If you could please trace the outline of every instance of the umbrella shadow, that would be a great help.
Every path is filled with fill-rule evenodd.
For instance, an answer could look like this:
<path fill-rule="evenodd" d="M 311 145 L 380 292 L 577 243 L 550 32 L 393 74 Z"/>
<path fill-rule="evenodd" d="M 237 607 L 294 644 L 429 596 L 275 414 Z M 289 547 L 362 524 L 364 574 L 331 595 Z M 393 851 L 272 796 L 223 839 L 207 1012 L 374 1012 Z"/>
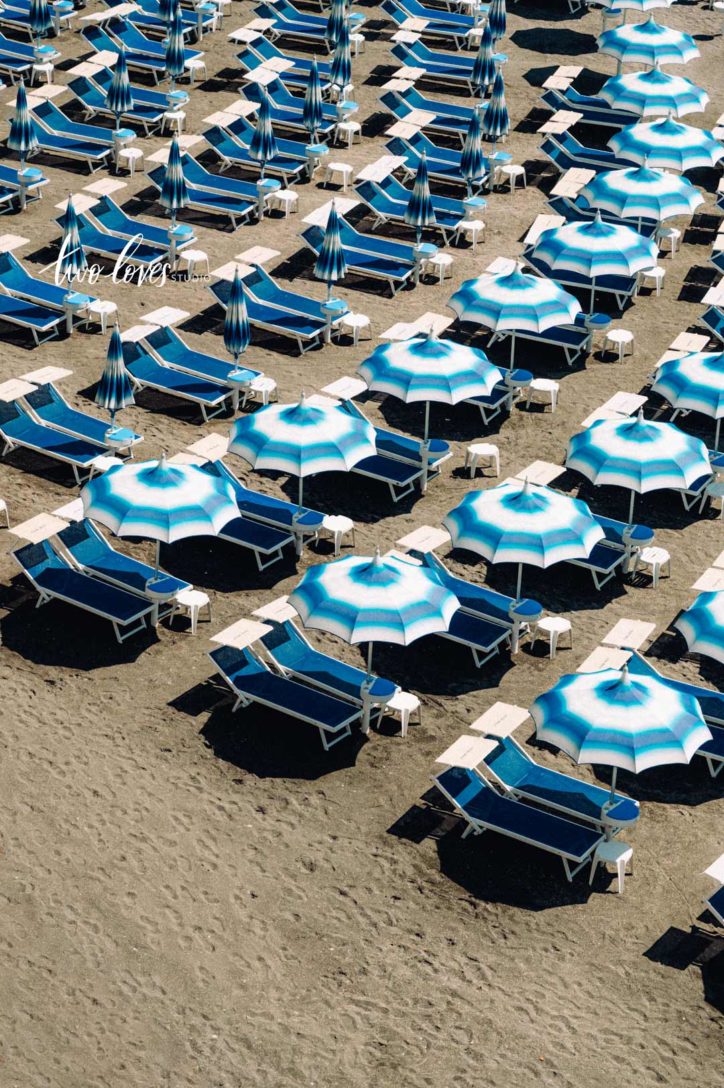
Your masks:
<path fill-rule="evenodd" d="M 596 39 L 594 35 L 566 28 L 536 26 L 531 28 L 515 30 L 510 36 L 510 40 L 519 48 L 548 56 L 552 55 L 577 56 L 591 53 L 596 51 Z"/>
<path fill-rule="evenodd" d="M 720 1013 L 724 1013 L 724 935 L 714 934 L 694 924 L 688 932 L 673 926 L 658 938 L 643 954 L 650 961 L 675 970 L 682 971 L 694 966 L 700 968 L 704 992 L 704 999 Z M 708 911 L 699 916 L 705 923 L 709 918 Z"/>
<path fill-rule="evenodd" d="M 214 537 L 196 537 L 162 548 L 162 564 L 169 573 L 196 586 L 222 593 L 231 593 L 246 590 L 273 590 L 277 583 L 293 574 L 296 569 L 296 558 L 293 547 L 289 545 L 284 550 L 282 559 L 274 563 L 263 571 L 259 571 L 251 550 Z"/>

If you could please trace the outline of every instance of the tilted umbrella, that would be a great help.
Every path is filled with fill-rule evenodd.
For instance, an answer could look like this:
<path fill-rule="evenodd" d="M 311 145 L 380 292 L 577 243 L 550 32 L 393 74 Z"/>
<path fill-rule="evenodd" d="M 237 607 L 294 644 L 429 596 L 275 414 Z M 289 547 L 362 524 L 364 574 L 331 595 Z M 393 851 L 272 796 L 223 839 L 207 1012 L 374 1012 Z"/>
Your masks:
<path fill-rule="evenodd" d="M 125 49 L 121 46 L 113 71 L 113 76 L 106 97 L 106 105 L 115 115 L 115 123 L 116 132 L 120 127 L 121 116 L 134 109 L 134 102 L 129 77 L 125 53 Z"/>
<path fill-rule="evenodd" d="M 493 39 L 489 22 L 487 21 L 482 32 L 479 49 L 474 62 L 471 80 L 473 86 L 483 99 L 488 87 L 494 82 L 496 71 L 493 49 Z"/>
<path fill-rule="evenodd" d="M 328 292 L 327 299 L 331 298 L 333 284 L 343 279 L 347 272 L 347 268 L 341 240 L 341 223 L 333 200 L 326 223 L 322 246 L 314 268 L 315 277 L 327 283 Z"/>
<path fill-rule="evenodd" d="M 275 157 L 278 153 L 278 149 L 272 126 L 271 115 L 271 108 L 268 96 L 264 88 L 259 86 L 260 102 L 257 114 L 257 122 L 249 144 L 249 154 L 252 159 L 261 164 L 261 177 L 264 178 L 264 172 L 267 161 Z"/>
<path fill-rule="evenodd" d="M 171 92 L 174 93 L 176 80 L 184 74 L 185 65 L 184 31 L 180 7 L 176 5 L 172 14 L 165 46 L 165 65 L 166 73 L 171 82 Z"/>
<path fill-rule="evenodd" d="M 10 123 L 10 129 L 7 142 L 9 148 L 18 152 L 21 170 L 25 169 L 26 160 L 29 154 L 38 147 L 38 139 L 35 124 L 30 114 L 24 82 L 22 77 L 16 90 L 15 108 Z"/>
<path fill-rule="evenodd" d="M 724 665 L 724 591 L 700 593 L 692 606 L 680 615 L 674 624 L 684 637 L 691 652 L 699 653 Z"/>
<path fill-rule="evenodd" d="M 242 281 L 237 267 L 235 272 L 225 313 L 223 332 L 223 339 L 225 348 L 233 357 L 235 370 L 239 370 L 239 358 L 245 352 L 251 341 L 251 335 L 246 306 Z"/>
<path fill-rule="evenodd" d="M 507 22 L 506 4 L 506 0 L 492 0 L 488 13 L 488 24 L 490 28 L 493 41 L 497 42 L 505 35 Z"/>
<path fill-rule="evenodd" d="M 704 201 L 701 192 L 684 178 L 664 171 L 652 169 L 646 166 L 608 170 L 597 174 L 579 193 L 579 198 L 583 204 L 621 218 L 636 220 L 639 226 L 646 220 L 659 223 L 674 217 L 692 214 Z"/>
<path fill-rule="evenodd" d="M 79 225 L 72 198 L 68 197 L 61 223 L 63 232 L 61 242 L 60 253 L 57 266 L 60 276 L 65 277 L 68 283 L 72 287 L 73 282 L 88 266 L 86 255 L 80 240 Z"/>
<path fill-rule="evenodd" d="M 724 417 L 724 352 L 694 353 L 668 360 L 658 368 L 651 390 L 666 398 L 675 410 L 674 416 L 679 412 L 695 411 L 716 420 L 715 449 L 719 448 L 721 422 Z"/>
<path fill-rule="evenodd" d="M 704 90 L 684 77 L 667 75 L 655 64 L 650 70 L 611 77 L 600 89 L 599 95 L 615 109 L 624 110 L 644 116 L 673 114 L 678 117 L 695 112 L 703 112 L 710 99 Z"/>
<path fill-rule="evenodd" d="M 175 230 L 178 211 L 187 206 L 189 202 L 188 190 L 184 176 L 180 150 L 176 136 L 174 137 L 170 146 L 159 199 L 161 205 L 171 213 L 171 231 Z"/>
<path fill-rule="evenodd" d="M 305 91 L 303 113 L 303 124 L 313 142 L 317 140 L 317 131 L 323 123 L 323 109 L 321 85 L 316 56 L 312 61 L 309 78 Z"/>
<path fill-rule="evenodd" d="M 443 523 L 449 532 L 454 546 L 475 552 L 491 563 L 512 563 L 518 566 L 516 598 L 520 600 L 523 565 L 532 565 L 545 569 L 559 562 L 588 557 L 595 546 L 604 536 L 604 532 L 584 502 L 551 490 L 524 482 L 511 481 L 486 490 L 469 492 L 458 505 L 445 516 Z"/>
<path fill-rule="evenodd" d="M 510 128 L 510 121 L 505 99 L 505 91 L 502 71 L 499 67 L 495 75 L 492 92 L 487 108 L 483 114 L 482 125 L 482 134 L 492 141 L 494 153 L 497 141 L 507 136 Z"/>
<path fill-rule="evenodd" d="M 110 412 L 110 426 L 108 434 L 112 436 L 116 429 L 115 418 L 117 412 L 135 403 L 131 381 L 124 362 L 120 331 L 117 323 L 112 332 L 107 353 L 106 363 L 95 394 L 95 403 Z"/>
<path fill-rule="evenodd" d="M 643 122 L 623 128 L 608 141 L 608 146 L 620 158 L 642 165 L 646 163 L 650 168 L 667 169 L 683 172 L 702 167 L 713 167 L 724 158 L 724 145 L 717 141 L 711 132 L 678 122 L 670 114 L 650 122 Z"/>
<path fill-rule="evenodd" d="M 468 198 L 472 196 L 474 186 L 481 183 L 487 169 L 487 163 L 482 151 L 480 109 L 473 108 L 461 154 L 461 173 L 466 182 Z"/>
<path fill-rule="evenodd" d="M 346 20 L 341 27 L 336 42 L 330 69 L 330 82 L 338 88 L 341 95 L 352 80 L 352 70 L 349 29 Z"/>
<path fill-rule="evenodd" d="M 413 190 L 404 213 L 404 222 L 411 226 L 415 227 L 417 246 L 421 243 L 423 227 L 433 226 L 437 223 L 430 192 L 426 154 L 424 150 L 419 161 Z"/>
<path fill-rule="evenodd" d="M 619 73 L 623 63 L 661 64 L 686 63 L 700 55 L 694 40 L 690 35 L 656 23 L 655 17 L 651 16 L 642 23 L 623 25 L 606 31 L 598 38 L 598 48 L 600 52 L 610 55 L 617 59 Z"/>

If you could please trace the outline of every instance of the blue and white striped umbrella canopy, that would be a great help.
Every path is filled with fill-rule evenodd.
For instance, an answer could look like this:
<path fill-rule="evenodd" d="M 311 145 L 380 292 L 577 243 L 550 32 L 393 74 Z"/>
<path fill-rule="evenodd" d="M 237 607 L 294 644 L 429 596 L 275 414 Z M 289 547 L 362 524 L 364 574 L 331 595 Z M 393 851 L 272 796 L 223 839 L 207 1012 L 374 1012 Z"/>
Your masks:
<path fill-rule="evenodd" d="M 627 226 L 603 222 L 598 212 L 593 220 L 574 221 L 542 232 L 532 251 L 532 256 L 544 264 L 549 275 L 567 271 L 584 276 L 591 281 L 591 310 L 594 300 L 596 279 L 602 276 L 619 276 L 632 277 L 642 270 L 657 265 L 658 249 L 655 243 Z"/>
<path fill-rule="evenodd" d="M 375 430 L 364 418 L 351 415 L 338 405 L 312 405 L 302 396 L 298 404 L 270 405 L 232 424 L 229 450 L 239 455 L 255 468 L 282 472 L 299 477 L 299 505 L 302 501 L 304 477 L 327 471 L 348 471 L 361 460 L 376 453 Z"/>
<path fill-rule="evenodd" d="M 666 398 L 676 411 L 694 411 L 716 420 L 715 448 L 718 450 L 721 421 L 724 417 L 724 352 L 709 353 L 694 353 L 668 360 L 657 371 L 652 391 Z"/>
<path fill-rule="evenodd" d="M 106 106 L 115 114 L 117 130 L 120 126 L 120 119 L 123 114 L 133 109 L 134 103 L 129 77 L 125 53 L 125 49 L 121 48 L 117 55 L 117 59 L 113 71 L 113 76 L 106 97 Z"/>
<path fill-rule="evenodd" d="M 664 171 L 652 169 L 645 166 L 610 170 L 599 173 L 581 190 L 579 197 L 585 205 L 621 218 L 636 220 L 639 224 L 645 220 L 659 222 L 679 216 L 690 215 L 705 201 L 700 191 L 684 178 Z"/>
<path fill-rule="evenodd" d="M 303 113 L 303 123 L 312 141 L 317 139 L 317 131 L 323 123 L 323 110 L 321 85 L 316 57 L 314 57 L 311 66 L 309 79 L 305 91 Z"/>
<path fill-rule="evenodd" d="M 268 96 L 264 88 L 259 86 L 260 103 L 257 113 L 257 123 L 249 144 L 249 154 L 251 158 L 261 164 L 261 176 L 263 179 L 266 162 L 278 154 L 278 148 L 273 130 L 271 116 L 271 108 Z"/>
<path fill-rule="evenodd" d="M 340 29 L 337 37 L 330 70 L 330 82 L 339 88 L 341 92 L 352 82 L 352 70 L 349 29 L 345 19 Z"/>
<path fill-rule="evenodd" d="M 88 266 L 87 259 L 79 237 L 79 225 L 72 198 L 69 196 L 62 219 L 62 235 L 60 251 L 58 262 L 58 272 L 71 285 L 81 272 L 85 271 Z"/>
<path fill-rule="evenodd" d="M 724 145 L 717 141 L 711 132 L 678 122 L 670 115 L 650 122 L 643 122 L 623 128 L 608 141 L 608 145 L 618 157 L 641 165 L 645 163 L 651 168 L 667 169 L 683 172 L 697 168 L 714 166 L 724 158 Z"/>
<path fill-rule="evenodd" d="M 379 551 L 372 557 L 352 556 L 313 566 L 305 574 L 288 599 L 306 627 L 331 633 L 351 644 L 369 642 L 367 671 L 371 671 L 372 644 L 377 641 L 407 645 L 422 637 L 446 631 L 459 605 L 457 598 L 443 586 L 432 572 L 393 556 L 380 556 Z"/>
<path fill-rule="evenodd" d="M 184 176 L 179 145 L 176 137 L 173 137 L 170 147 L 161 189 L 159 200 L 163 207 L 167 208 L 171 212 L 172 230 L 175 228 L 177 212 L 187 206 L 189 201 L 188 190 Z"/>
<path fill-rule="evenodd" d="M 328 300 L 331 296 L 332 284 L 340 281 L 346 276 L 347 268 L 340 233 L 340 220 L 333 200 L 328 216 L 322 246 L 314 268 L 315 277 L 327 283 L 328 289 Z"/>
<path fill-rule="evenodd" d="M 29 28 L 34 38 L 38 40 L 47 35 L 48 31 L 53 27 L 53 20 L 51 12 L 48 5 L 47 0 L 30 0 L 28 20 Z"/>
<path fill-rule="evenodd" d="M 404 222 L 416 228 L 416 241 L 419 246 L 421 241 L 423 228 L 429 226 L 434 226 L 437 222 L 432 202 L 429 183 L 426 153 L 423 151 L 419 161 L 413 190 L 404 213 Z"/>
<path fill-rule="evenodd" d="M 165 48 L 165 63 L 166 73 L 171 82 L 171 91 L 174 91 L 176 80 L 184 74 L 185 68 L 185 58 L 183 26 L 180 6 L 176 5 L 169 25 Z"/>
<path fill-rule="evenodd" d="M 488 13 L 488 24 L 490 28 L 493 41 L 497 42 L 505 35 L 507 24 L 506 0 L 492 0 Z"/>
<path fill-rule="evenodd" d="M 21 79 L 17 88 L 14 112 L 10 122 L 10 129 L 7 142 L 9 148 L 18 152 L 21 168 L 25 167 L 26 158 L 38 145 L 37 133 L 28 106 L 24 81 Z"/>
<path fill-rule="evenodd" d="M 674 623 L 685 639 L 690 651 L 706 656 L 724 664 L 724 591 L 700 593 L 690 608 L 685 611 Z"/>
<path fill-rule="evenodd" d="M 625 12 L 629 10 L 641 13 L 646 13 L 652 10 L 671 7 L 675 0 L 600 0 L 600 6 L 607 9 L 615 8 Z"/>
<path fill-rule="evenodd" d="M 325 38 L 331 50 L 336 45 L 342 28 L 346 23 L 346 0 L 331 0 L 330 10 L 326 29 Z"/>
<path fill-rule="evenodd" d="M 599 91 L 600 96 L 615 109 L 625 110 L 644 116 L 672 114 L 678 118 L 694 112 L 703 112 L 710 99 L 705 90 L 683 77 L 670 75 L 661 71 L 657 65 L 645 71 L 626 74 L 609 78 Z"/>
<path fill-rule="evenodd" d="M 482 32 L 479 49 L 474 62 L 471 82 L 483 98 L 487 89 L 494 81 L 496 70 L 494 55 L 493 37 L 491 32 L 489 22 L 486 22 Z"/>
<path fill-rule="evenodd" d="M 461 155 L 460 167 L 462 177 L 466 180 L 468 198 L 472 195 L 473 187 L 480 184 L 486 173 L 487 163 L 482 151 L 480 109 L 474 108 L 471 115 Z"/>
<path fill-rule="evenodd" d="M 600 764 L 613 767 L 611 803 L 615 795 L 616 773 L 619 768 L 636 773 L 664 764 L 689 763 L 694 754 L 711 736 L 697 700 L 692 696 L 678 691 L 662 680 L 653 677 L 633 676 L 626 667 L 620 671 L 612 669 L 564 676 L 548 691 L 538 697 L 530 708 L 538 740 L 557 746 L 579 764 Z"/>
<path fill-rule="evenodd" d="M 712 473 L 706 446 L 700 440 L 684 433 L 673 424 L 648 421 L 640 413 L 637 417 L 615 420 L 603 420 L 574 435 L 569 442 L 565 467 L 579 471 L 596 486 L 618 486 L 631 491 L 629 518 L 631 523 L 635 495 L 666 488 L 682 490 Z"/>
<path fill-rule="evenodd" d="M 559 562 L 587 557 L 605 534 L 583 501 L 525 482 L 511 481 L 486 490 L 469 492 L 460 503 L 442 519 L 450 535 L 454 546 L 480 554 L 490 563 L 510 563 L 518 565 L 517 597 L 520 598 L 523 565 L 528 564 L 545 569 Z"/>
<path fill-rule="evenodd" d="M 598 50 L 614 57 L 619 61 L 619 70 L 622 63 L 662 64 L 687 63 L 700 55 L 693 38 L 688 34 L 658 24 L 652 15 L 646 21 L 634 24 L 625 24 L 606 31 L 598 38 Z"/>
<path fill-rule="evenodd" d="M 115 416 L 118 411 L 135 403 L 130 378 L 124 364 L 121 337 L 117 323 L 113 330 L 108 347 L 106 363 L 97 388 L 94 402 L 99 406 L 109 411 L 111 419 L 111 431 L 115 425 Z"/>
<path fill-rule="evenodd" d="M 224 346 L 234 359 L 234 365 L 238 368 L 240 355 L 244 353 L 251 341 L 251 334 L 242 281 L 236 268 L 225 313 L 223 333 Z"/>
<path fill-rule="evenodd" d="M 482 132 L 484 136 L 492 141 L 494 148 L 497 140 L 507 136 L 510 126 L 510 121 L 505 99 L 505 91 L 502 71 L 499 67 L 495 75 L 491 96 L 482 119 Z"/>

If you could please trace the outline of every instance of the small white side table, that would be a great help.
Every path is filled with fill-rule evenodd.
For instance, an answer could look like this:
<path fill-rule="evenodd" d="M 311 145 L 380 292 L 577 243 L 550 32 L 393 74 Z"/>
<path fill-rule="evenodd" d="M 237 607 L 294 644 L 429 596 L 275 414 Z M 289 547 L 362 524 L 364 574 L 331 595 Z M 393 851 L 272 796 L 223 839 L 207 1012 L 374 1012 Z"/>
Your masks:
<path fill-rule="evenodd" d="M 356 545 L 355 525 L 351 518 L 341 515 L 326 515 L 323 521 L 323 530 L 332 536 L 333 541 L 334 555 L 337 558 L 341 553 L 341 548 L 343 537 L 347 534 L 351 534 L 352 540 L 352 547 Z"/>
<path fill-rule="evenodd" d="M 116 317 L 118 308 L 116 303 L 110 301 L 100 300 L 94 300 L 88 304 L 88 322 L 92 319 L 96 320 L 101 326 L 101 331 L 104 335 L 107 330 L 109 319 Z"/>
<path fill-rule="evenodd" d="M 210 274 L 210 265 L 208 255 L 203 251 L 195 249 L 185 249 L 179 253 L 179 257 L 180 261 L 185 262 L 187 269 L 187 275 L 189 279 L 194 275 L 196 264 L 205 265 L 207 275 Z"/>
<path fill-rule="evenodd" d="M 351 147 L 356 138 L 361 143 L 361 126 L 359 122 L 353 121 L 343 121 L 336 124 L 335 138 L 338 143 L 342 141 L 342 137 L 346 138 L 347 147 Z"/>
<path fill-rule="evenodd" d="M 592 863 L 588 885 L 592 884 L 596 870 L 598 864 L 615 864 L 617 869 L 618 885 L 618 895 L 623 893 L 626 868 L 628 864 L 633 875 L 633 850 L 628 844 L 612 839 L 600 844 L 596 849 Z"/>
<path fill-rule="evenodd" d="M 244 408 L 249 400 L 260 401 L 264 407 L 268 405 L 271 398 L 277 394 L 277 382 L 272 378 L 265 375 L 260 375 L 251 381 L 245 389 L 242 404 Z"/>
<path fill-rule="evenodd" d="M 633 355 L 634 349 L 634 335 L 631 331 L 620 328 L 612 328 L 605 334 L 604 343 L 604 351 L 608 349 L 610 344 L 611 349 L 617 353 L 619 363 L 622 363 L 627 350 L 629 354 Z"/>
<path fill-rule="evenodd" d="M 133 147 L 119 148 L 118 157 L 119 166 L 123 165 L 129 170 L 129 176 L 133 177 L 137 165 L 145 166 L 144 159 L 144 154 L 142 148 Z"/>
<path fill-rule="evenodd" d="M 500 471 L 500 462 L 499 449 L 497 445 L 490 443 L 474 443 L 467 447 L 465 459 L 465 468 L 469 470 L 469 474 L 470 478 L 474 477 L 480 462 L 486 463 L 480 467 L 490 466 L 494 468 L 494 475 L 499 477 Z"/>
<path fill-rule="evenodd" d="M 168 110 L 163 115 L 163 129 L 176 127 L 176 134 L 179 135 L 183 132 L 184 123 L 186 116 L 185 112 L 181 110 Z"/>
<path fill-rule="evenodd" d="M 442 284 L 446 277 L 452 277 L 452 271 L 453 259 L 451 255 L 443 252 L 438 251 L 434 256 L 424 259 L 422 263 L 422 273 L 437 275 L 439 284 Z"/>
<path fill-rule="evenodd" d="M 351 332 L 353 340 L 353 345 L 357 346 L 361 332 L 366 330 L 368 339 L 372 339 L 370 318 L 363 314 L 348 312 L 342 318 L 340 324 L 340 328 Z"/>
<path fill-rule="evenodd" d="M 527 389 L 526 396 L 526 408 L 530 407 L 532 399 L 540 400 L 551 404 L 551 413 L 555 412 L 557 407 L 560 384 L 555 380 L 543 378 L 534 378 L 530 383 Z"/>
<path fill-rule="evenodd" d="M 267 200 L 267 206 L 271 209 L 283 210 L 285 219 L 291 214 L 296 213 L 298 208 L 298 193 L 290 189 L 280 189 L 270 194 Z"/>
<path fill-rule="evenodd" d="M 485 221 L 474 219 L 464 219 L 456 226 L 456 234 L 458 237 L 463 233 L 472 244 L 472 251 L 474 255 L 477 250 L 477 246 L 479 235 L 485 240 L 486 225 Z"/>
<path fill-rule="evenodd" d="M 572 626 L 570 621 L 562 617 L 550 616 L 552 617 L 544 617 L 535 623 L 530 644 L 531 648 L 541 633 L 545 634 L 549 640 L 549 655 L 551 659 L 555 658 L 560 637 L 567 633 L 570 641 L 570 648 L 573 649 Z"/>
<path fill-rule="evenodd" d="M 47 84 L 53 83 L 54 64 L 50 62 L 41 62 L 32 64 L 31 79 L 31 85 L 34 86 L 37 78 L 44 77 Z"/>
<path fill-rule="evenodd" d="M 655 546 L 653 547 L 646 547 L 637 552 L 634 561 L 633 574 L 641 566 L 650 567 L 652 575 L 652 588 L 658 588 L 659 578 L 666 572 L 666 576 L 671 577 L 671 560 L 670 553 L 662 547 Z"/>
<path fill-rule="evenodd" d="M 649 269 L 642 270 L 639 274 L 640 280 L 640 285 L 646 286 L 650 282 L 658 297 L 661 293 L 665 276 L 665 269 L 659 266 L 656 266 Z"/>
<path fill-rule="evenodd" d="M 390 711 L 394 714 L 399 714 L 401 725 L 401 737 L 406 737 L 408 732 L 408 728 L 411 715 L 417 713 L 417 722 L 421 725 L 421 704 L 419 698 L 410 692 L 399 691 L 385 704 L 385 712 Z"/>
<path fill-rule="evenodd" d="M 173 607 L 169 619 L 169 625 L 178 611 L 185 610 L 190 619 L 190 633 L 196 635 L 200 611 L 205 607 L 207 611 L 207 620 L 211 622 L 211 607 L 210 600 L 207 594 L 199 590 L 192 589 L 180 591 L 174 599 Z"/>
<path fill-rule="evenodd" d="M 331 162 L 326 165 L 325 171 L 324 186 L 326 187 L 330 184 L 341 184 L 345 193 L 353 176 L 353 169 L 351 165 L 340 162 Z"/>

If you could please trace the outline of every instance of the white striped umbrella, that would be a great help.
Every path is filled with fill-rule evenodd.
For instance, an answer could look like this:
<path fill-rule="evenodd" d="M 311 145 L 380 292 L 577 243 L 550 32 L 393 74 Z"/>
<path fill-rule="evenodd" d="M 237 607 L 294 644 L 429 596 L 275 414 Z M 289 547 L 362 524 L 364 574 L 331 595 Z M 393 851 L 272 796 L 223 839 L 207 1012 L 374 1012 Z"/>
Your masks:
<path fill-rule="evenodd" d="M 605 31 L 598 39 L 599 52 L 611 55 L 617 59 L 619 73 L 623 63 L 663 64 L 686 63 L 700 55 L 693 38 L 688 34 L 658 24 L 652 15 L 644 22 L 621 26 Z"/>
<path fill-rule="evenodd" d="M 652 391 L 664 396 L 671 404 L 676 413 L 683 411 L 695 411 L 716 420 L 715 449 L 719 448 L 720 427 L 724 412 L 724 352 L 709 353 L 694 353 L 669 360 L 658 369 Z"/>
<path fill-rule="evenodd" d="M 655 65 L 647 71 L 630 73 L 608 79 L 598 94 L 615 109 L 625 110 L 644 116 L 671 113 L 678 117 L 694 112 L 702 112 L 709 101 L 709 96 L 705 91 L 684 77 L 667 75 Z"/>
<path fill-rule="evenodd" d="M 700 593 L 693 605 L 675 621 L 674 625 L 684 636 L 690 651 L 698 653 L 724 664 L 724 591 Z"/>
<path fill-rule="evenodd" d="M 622 218 L 636 220 L 640 226 L 645 219 L 661 223 L 667 219 L 690 214 L 705 201 L 697 188 L 684 178 L 664 171 L 651 169 L 645 166 L 610 170 L 599 173 L 581 190 L 579 196 L 583 204 Z"/>
<path fill-rule="evenodd" d="M 724 158 L 724 146 L 708 131 L 677 122 L 670 113 L 666 117 L 625 127 L 609 140 L 608 145 L 618 157 L 640 164 L 646 163 L 650 168 L 668 169 L 682 172 L 701 167 L 713 167 Z"/>

